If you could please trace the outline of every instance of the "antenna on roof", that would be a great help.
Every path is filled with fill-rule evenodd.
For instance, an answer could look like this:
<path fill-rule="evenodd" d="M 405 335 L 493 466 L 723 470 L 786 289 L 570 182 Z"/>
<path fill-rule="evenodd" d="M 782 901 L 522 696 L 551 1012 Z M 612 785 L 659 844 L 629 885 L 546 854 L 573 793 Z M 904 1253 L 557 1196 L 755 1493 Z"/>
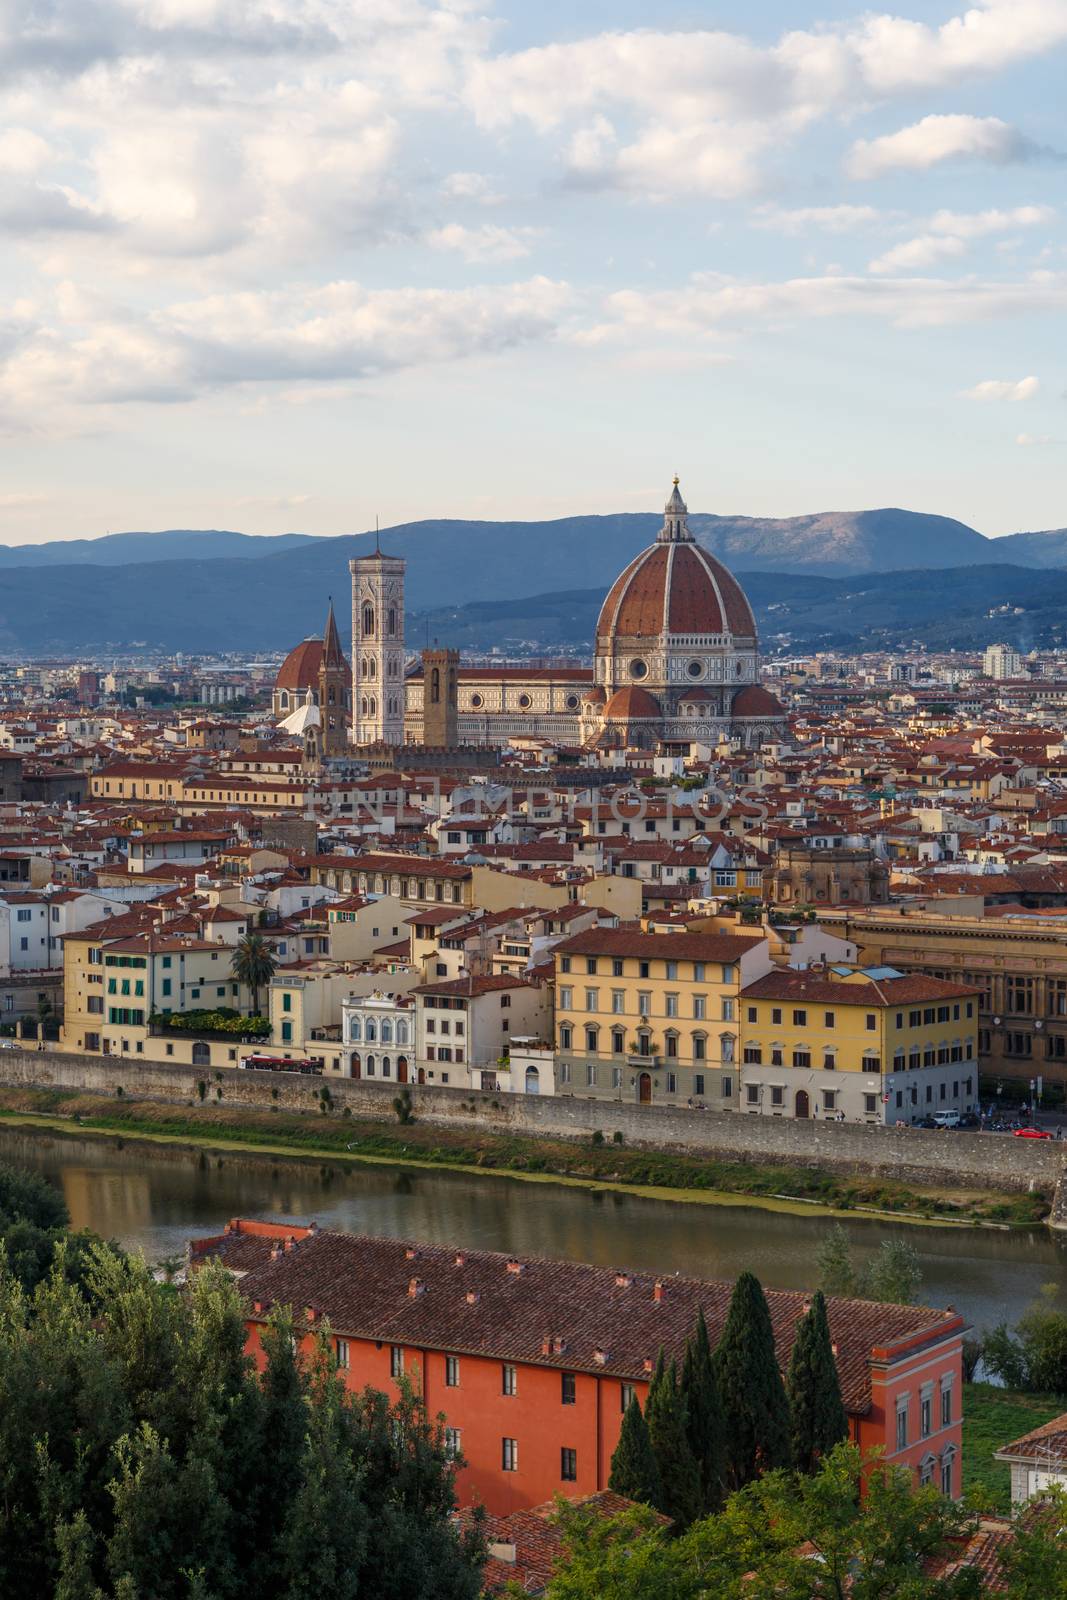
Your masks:
<path fill-rule="evenodd" d="M 375 522 L 376 544 L 376 554 L 380 554 L 380 541 L 379 518 L 378 514 L 376 514 Z"/>

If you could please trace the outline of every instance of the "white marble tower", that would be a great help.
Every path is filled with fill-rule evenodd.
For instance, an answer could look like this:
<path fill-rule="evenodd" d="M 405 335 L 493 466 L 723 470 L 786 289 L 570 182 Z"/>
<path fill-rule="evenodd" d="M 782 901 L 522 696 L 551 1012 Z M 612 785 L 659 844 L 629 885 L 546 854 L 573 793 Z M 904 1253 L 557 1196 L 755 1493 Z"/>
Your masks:
<path fill-rule="evenodd" d="M 349 562 L 352 584 L 352 743 L 357 746 L 381 742 L 398 745 L 402 743 L 405 702 L 404 673 L 404 559 L 387 556 L 378 549 L 372 554 Z"/>

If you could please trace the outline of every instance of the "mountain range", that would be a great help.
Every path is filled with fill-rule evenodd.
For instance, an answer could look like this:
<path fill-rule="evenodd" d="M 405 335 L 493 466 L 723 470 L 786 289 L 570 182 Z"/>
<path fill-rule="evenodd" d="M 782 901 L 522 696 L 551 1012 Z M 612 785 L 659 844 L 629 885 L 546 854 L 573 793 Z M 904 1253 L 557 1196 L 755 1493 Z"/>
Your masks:
<path fill-rule="evenodd" d="M 0 652 L 7 654 L 147 648 L 209 652 L 277 650 L 322 627 L 327 598 L 332 593 L 343 616 L 347 610 L 348 560 L 373 551 L 376 535 L 258 537 L 225 530 L 168 530 L 0 549 Z M 858 602 L 848 598 L 848 622 L 836 611 L 841 599 L 821 581 L 910 574 L 905 589 L 914 596 L 929 589 L 938 613 L 927 620 L 953 634 L 956 592 L 973 591 L 972 635 L 986 612 L 1017 594 L 1024 613 L 1043 599 L 1059 604 L 1060 584 L 1036 573 L 1067 566 L 1067 529 L 1015 534 L 992 540 L 955 519 L 895 509 L 771 519 L 691 513 L 689 523 L 697 539 L 743 578 L 756 607 L 812 605 L 804 612 L 761 616 L 763 635 L 855 627 Z M 447 615 L 464 636 L 479 621 L 471 607 L 525 606 L 528 623 L 540 607 L 545 631 L 518 635 L 544 644 L 561 643 L 580 626 L 575 642 L 588 642 L 592 626 L 584 621 L 623 566 L 654 537 L 662 519 L 650 513 L 617 514 L 533 522 L 426 520 L 382 530 L 382 549 L 407 559 L 406 601 L 414 628 L 444 638 Z M 862 586 L 881 616 L 898 628 L 908 620 L 895 614 L 900 582 Z M 491 630 L 510 630 L 521 618 L 514 611 L 497 615 Z M 947 574 L 935 580 L 916 575 L 935 570 Z M 946 615 L 945 593 L 953 594 L 952 615 Z M 1008 637 L 1007 625 L 999 625 L 991 636 Z M 765 598 L 759 576 L 770 579 Z M 813 592 L 802 579 L 821 582 Z"/>

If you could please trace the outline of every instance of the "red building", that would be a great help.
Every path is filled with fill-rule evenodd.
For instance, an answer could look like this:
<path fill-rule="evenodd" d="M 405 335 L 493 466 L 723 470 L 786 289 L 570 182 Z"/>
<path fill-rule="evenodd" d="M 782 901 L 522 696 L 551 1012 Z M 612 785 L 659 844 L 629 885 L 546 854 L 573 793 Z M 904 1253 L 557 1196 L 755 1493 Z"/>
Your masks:
<path fill-rule="evenodd" d="M 481 1501 L 495 1517 L 538 1505 L 560 1492 L 577 1499 L 605 1489 L 624 1411 L 632 1393 L 643 1399 L 660 1349 L 679 1359 L 701 1308 L 714 1346 L 725 1320 L 733 1284 L 678 1277 L 660 1279 L 626 1270 L 320 1231 L 318 1227 L 235 1221 L 218 1237 L 192 1242 L 191 1265 L 217 1255 L 240 1277 L 248 1304 L 248 1351 L 262 1365 L 261 1336 L 273 1307 L 291 1306 L 306 1346 L 326 1323 L 348 1385 L 359 1390 L 368 1384 L 393 1396 L 402 1373 L 416 1386 L 432 1415 L 440 1413 L 466 1463 L 457 1481 L 461 1504 Z M 904 1464 L 955 1497 L 960 1491 L 963 1318 L 955 1312 L 831 1298 L 828 1321 L 852 1435 L 864 1452 L 880 1446 L 886 1460 Z M 768 1290 L 779 1366 L 786 1371 L 796 1327 L 808 1304 L 802 1293 Z"/>

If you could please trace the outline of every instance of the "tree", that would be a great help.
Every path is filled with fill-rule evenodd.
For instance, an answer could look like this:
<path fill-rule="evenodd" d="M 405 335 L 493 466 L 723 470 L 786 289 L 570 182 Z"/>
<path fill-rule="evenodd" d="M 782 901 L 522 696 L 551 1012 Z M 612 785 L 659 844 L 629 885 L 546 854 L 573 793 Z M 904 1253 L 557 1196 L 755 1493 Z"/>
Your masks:
<path fill-rule="evenodd" d="M 858 1271 L 854 1267 L 848 1235 L 840 1224 L 835 1224 L 822 1241 L 817 1254 L 820 1284 L 825 1293 L 832 1297 L 855 1297 L 887 1303 L 914 1304 L 922 1281 L 922 1269 L 919 1255 L 909 1242 L 898 1239 L 886 1240 Z"/>
<path fill-rule="evenodd" d="M 681 1388 L 686 1407 L 688 1440 L 700 1472 L 702 1512 L 717 1510 L 722 1500 L 725 1457 L 724 1417 L 704 1313 L 701 1308 L 693 1333 L 687 1343 L 682 1371 Z"/>
<path fill-rule="evenodd" d="M 1015 1537 L 1001 1552 L 1001 1574 L 1006 1582 L 1011 1600 L 1044 1600 L 1067 1593 L 1067 1498 L 1060 1489 L 1043 1490 L 1042 1503 L 1031 1506 L 1024 1517 L 1017 1522 Z"/>
<path fill-rule="evenodd" d="M 1021 1316 L 1013 1331 L 1002 1323 L 985 1333 L 982 1341 L 981 1356 L 986 1368 L 1011 1389 L 1041 1393 L 1067 1394 L 1067 1317 L 1055 1307 L 1058 1285 L 1050 1284 L 1042 1287 L 1040 1298 Z"/>
<path fill-rule="evenodd" d="M 253 1013 L 259 1015 L 259 990 L 270 982 L 276 970 L 276 962 L 270 946 L 261 934 L 251 933 L 241 938 L 234 950 L 231 962 L 231 971 L 234 977 L 251 991 Z"/>
<path fill-rule="evenodd" d="M 799 1472 L 812 1473 L 834 1446 L 848 1437 L 848 1423 L 831 1343 L 824 1296 L 821 1290 L 815 1293 L 809 1309 L 800 1321 L 794 1342 L 786 1383 L 791 1422 L 792 1461 Z"/>
<path fill-rule="evenodd" d="M 645 1416 L 659 1479 L 658 1508 L 680 1528 L 686 1527 L 701 1514 L 702 1501 L 700 1469 L 689 1443 L 685 1403 L 679 1386 L 676 1362 L 667 1367 L 662 1350 L 647 1396 Z"/>
<path fill-rule="evenodd" d="M 770 1314 L 761 1285 L 752 1273 L 746 1271 L 737 1278 L 720 1342 L 715 1353 L 715 1371 L 724 1414 L 725 1483 L 728 1489 L 739 1489 L 764 1472 L 790 1465 L 790 1421 L 788 1404 L 777 1360 Z"/>
<path fill-rule="evenodd" d="M 614 1492 L 629 1499 L 651 1506 L 659 1504 L 661 1489 L 658 1466 L 647 1423 L 636 1394 L 631 1399 L 624 1414 L 618 1443 L 612 1457 L 608 1487 Z"/>
<path fill-rule="evenodd" d="M 816 1256 L 820 1284 L 825 1292 L 834 1297 L 853 1297 L 856 1292 L 856 1275 L 851 1253 L 851 1247 L 847 1233 L 840 1223 L 836 1223 L 827 1233 L 820 1244 Z"/>
<path fill-rule="evenodd" d="M 871 1460 L 864 1466 L 856 1447 L 839 1443 L 812 1476 L 775 1471 L 730 1497 L 721 1513 L 704 1519 L 674 1540 L 643 1511 L 604 1522 L 578 1507 L 562 1512 L 563 1558 L 548 1588 L 546 1600 L 782 1600 L 977 1600 L 987 1592 L 974 1568 L 939 1573 L 939 1557 L 961 1553 L 950 1541 L 974 1527 L 973 1512 L 926 1487 L 916 1490 L 910 1472 Z M 1021 1593 L 1020 1600 L 1042 1600 L 1059 1591 L 1054 1587 Z M 866 1493 L 860 1497 L 861 1475 L 865 1475 Z"/>

